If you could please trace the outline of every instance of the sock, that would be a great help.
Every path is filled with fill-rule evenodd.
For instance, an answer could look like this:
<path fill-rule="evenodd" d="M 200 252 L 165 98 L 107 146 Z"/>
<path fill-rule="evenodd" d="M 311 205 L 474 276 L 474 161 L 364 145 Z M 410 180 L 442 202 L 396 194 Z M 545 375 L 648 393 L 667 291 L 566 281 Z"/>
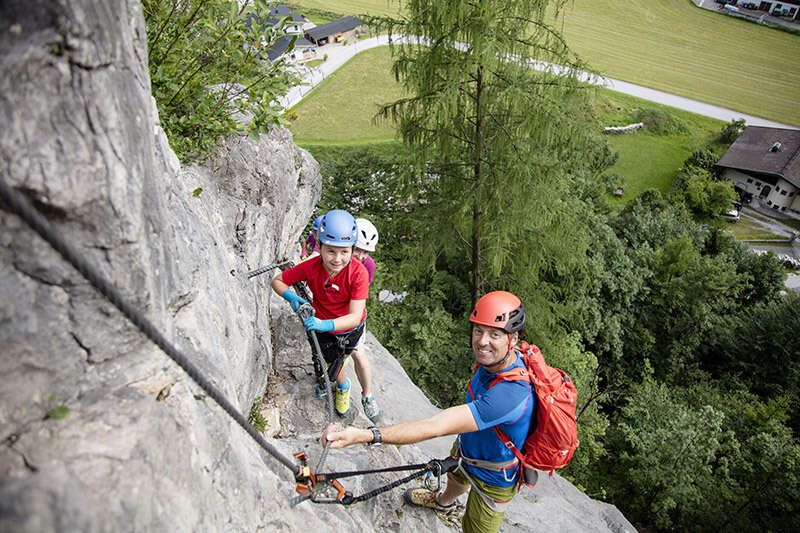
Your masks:
<path fill-rule="evenodd" d="M 337 384 L 337 388 L 342 391 L 345 391 L 350 389 L 350 381 L 348 377 L 342 384 Z"/>

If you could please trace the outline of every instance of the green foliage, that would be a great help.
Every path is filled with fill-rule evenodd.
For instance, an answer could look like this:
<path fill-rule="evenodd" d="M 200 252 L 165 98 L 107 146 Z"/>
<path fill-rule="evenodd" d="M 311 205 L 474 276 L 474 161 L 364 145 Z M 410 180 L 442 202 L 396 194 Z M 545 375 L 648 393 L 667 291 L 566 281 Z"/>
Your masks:
<path fill-rule="evenodd" d="M 68 416 L 70 409 L 65 405 L 58 405 L 47 412 L 44 419 L 48 419 L 57 420 L 62 419 Z"/>
<path fill-rule="evenodd" d="M 785 396 L 790 399 L 790 425 L 796 434 L 800 435 L 800 341 L 797 334 L 800 323 L 800 296 L 792 293 L 766 301 L 750 308 L 745 308 L 740 312 L 719 323 L 704 350 L 703 360 L 710 371 L 719 376 L 736 376 L 754 393 L 764 398 L 777 398 Z"/>
<path fill-rule="evenodd" d="M 633 114 L 634 121 L 643 123 L 645 129 L 658 135 L 667 135 L 687 132 L 688 128 L 687 124 L 680 118 L 662 109 L 650 107 L 636 110 Z"/>
<path fill-rule="evenodd" d="M 257 398 L 253 403 L 249 412 L 248 421 L 258 432 L 262 433 L 265 431 L 267 424 L 266 420 L 260 410 L 261 408 L 262 398 Z"/>
<path fill-rule="evenodd" d="M 719 158 L 714 152 L 714 151 L 708 148 L 704 148 L 695 150 L 685 162 L 683 166 L 694 167 L 708 171 L 712 171 Z"/>
<path fill-rule="evenodd" d="M 712 217 L 730 210 L 734 202 L 738 197 L 731 182 L 714 180 L 708 170 L 687 164 L 679 173 L 673 185 L 673 196 L 683 200 L 688 208 L 698 217 Z"/>
<path fill-rule="evenodd" d="M 282 25 L 263 36 L 257 20 L 265 19 L 269 4 L 263 0 L 241 6 L 234 0 L 144 0 L 143 7 L 148 35 L 149 65 L 153 91 L 162 124 L 172 147 L 182 161 L 205 158 L 221 137 L 239 131 L 261 133 L 277 122 L 280 108 L 274 104 L 275 97 L 285 92 L 293 80 L 280 61 L 273 64 L 261 58 L 282 34 Z M 247 125 L 240 124 L 236 116 L 249 118 Z"/>
<path fill-rule="evenodd" d="M 732 144 L 739 136 L 746 126 L 746 123 L 744 119 L 732 119 L 729 123 L 724 126 L 720 133 L 719 141 L 724 144 Z"/>
<path fill-rule="evenodd" d="M 705 382 L 687 387 L 671 387 L 646 379 L 642 384 L 634 388 L 620 409 L 609 432 L 608 452 L 615 462 L 599 467 L 607 469 L 605 489 L 612 499 L 625 502 L 625 514 L 641 524 L 653 524 L 662 530 L 693 531 L 745 531 L 756 520 L 764 530 L 783 531 L 798 519 L 800 479 L 797 469 L 800 445 L 784 425 L 786 400 L 765 402 L 732 384 L 726 386 Z"/>
<path fill-rule="evenodd" d="M 560 243 L 573 237 L 570 231 L 579 224 L 567 199 L 569 177 L 579 159 L 589 153 L 583 103 L 576 78 L 580 66 L 557 32 L 544 21 L 548 1 L 494 0 L 490 2 L 414 1 L 407 2 L 407 17 L 400 26 L 388 25 L 388 31 L 416 35 L 438 43 L 432 47 L 398 44 L 393 72 L 410 95 L 382 108 L 381 116 L 394 120 L 405 143 L 411 147 L 419 172 L 436 176 L 436 191 L 427 214 L 430 226 L 441 229 L 431 235 L 427 253 L 419 257 L 421 264 L 434 265 L 438 253 L 469 264 L 468 278 L 472 300 L 489 287 L 498 288 L 500 272 L 520 267 L 533 274 L 551 268 L 541 256 L 530 257 L 524 251 L 536 247 L 563 257 L 580 254 L 580 250 L 565 250 Z M 558 74 L 533 72 L 525 63 L 505 60 L 510 55 L 555 62 L 566 68 Z M 539 217 L 525 217 L 530 198 L 536 198 Z M 562 235 L 557 240 L 553 231 L 557 225 Z"/>
<path fill-rule="evenodd" d="M 627 508 L 634 512 L 639 521 L 652 522 L 660 529 L 671 529 L 676 526 L 675 518 L 690 509 L 705 505 L 706 493 L 703 488 L 708 485 L 706 478 L 712 475 L 713 463 L 727 436 L 723 430 L 724 413 L 708 405 L 694 406 L 683 403 L 667 386 L 648 380 L 633 390 L 620 410 L 618 419 L 610 431 L 610 443 L 616 450 L 618 472 L 625 481 L 624 486 L 615 487 L 616 497 L 628 501 Z"/>
<path fill-rule="evenodd" d="M 400 360 L 404 367 L 428 396 L 442 407 L 463 403 L 465 386 L 471 374 L 474 362 L 469 343 L 468 330 L 465 316 L 454 317 L 445 306 L 466 308 L 468 292 L 463 284 L 456 278 L 444 272 L 437 271 L 432 274 L 425 285 L 408 291 L 406 299 L 401 303 L 378 304 L 370 308 L 370 327 L 385 346 Z M 452 298 L 459 298 L 460 302 L 453 302 Z"/>

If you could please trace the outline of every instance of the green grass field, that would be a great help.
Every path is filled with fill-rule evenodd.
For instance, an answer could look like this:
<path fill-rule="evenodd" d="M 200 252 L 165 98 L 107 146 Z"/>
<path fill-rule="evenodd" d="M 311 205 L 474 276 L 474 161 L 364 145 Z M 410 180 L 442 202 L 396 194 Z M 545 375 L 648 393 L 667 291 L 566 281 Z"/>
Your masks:
<path fill-rule="evenodd" d="M 362 52 L 328 78 L 316 89 L 291 110 L 298 116 L 289 126 L 299 144 L 356 144 L 390 140 L 396 136 L 393 125 L 385 120 L 375 124 L 373 118 L 380 105 L 402 96 L 403 92 L 390 73 L 391 57 L 387 46 Z M 620 206 L 650 187 L 666 192 L 669 188 L 676 172 L 692 151 L 711 142 L 721 129 L 721 122 L 605 90 L 597 90 L 596 112 L 605 125 L 621 125 L 633 122 L 632 111 L 637 108 L 654 108 L 667 110 L 689 126 L 685 133 L 669 135 L 657 135 L 646 132 L 607 137 L 612 146 L 620 155 L 618 163 L 608 171 L 623 176 L 625 194 L 611 202 Z"/>
<path fill-rule="evenodd" d="M 787 239 L 786 235 L 781 235 L 770 232 L 757 223 L 743 218 L 735 223 L 728 224 L 728 228 L 739 240 L 758 240 L 762 239 L 767 240 Z"/>
<path fill-rule="evenodd" d="M 289 125 L 297 143 L 363 143 L 391 139 L 395 136 L 393 124 L 383 121 L 376 123 L 373 119 L 380 105 L 400 98 L 404 93 L 391 74 L 391 58 L 388 47 L 380 47 L 360 53 L 324 81 L 291 110 L 299 116 Z"/>
<path fill-rule="evenodd" d="M 689 0 L 573 0 L 565 7 L 563 20 L 558 23 L 572 49 L 593 68 L 604 75 L 789 124 L 800 125 L 800 106 L 795 105 L 793 98 L 800 83 L 800 62 L 795 58 L 800 47 L 800 36 L 698 8 Z M 349 14 L 397 15 L 402 2 L 382 0 L 300 0 L 297 4 Z"/>

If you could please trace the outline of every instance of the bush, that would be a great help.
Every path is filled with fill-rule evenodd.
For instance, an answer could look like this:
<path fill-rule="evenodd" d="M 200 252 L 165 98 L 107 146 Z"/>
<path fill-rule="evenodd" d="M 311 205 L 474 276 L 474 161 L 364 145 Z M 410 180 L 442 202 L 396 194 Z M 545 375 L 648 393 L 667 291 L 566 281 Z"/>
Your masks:
<path fill-rule="evenodd" d="M 281 27 L 265 36 L 260 33 L 269 7 L 264 0 L 240 7 L 233 0 L 143 0 L 143 6 L 148 36 L 149 63 L 153 94 L 156 100 L 162 124 L 172 147 L 182 161 L 205 158 L 221 137 L 239 131 L 264 132 L 278 121 L 280 108 L 272 103 L 287 90 L 294 80 L 281 62 L 271 63 L 261 57 L 283 34 Z M 237 122 L 234 117 L 247 118 L 247 124 Z"/>
<path fill-rule="evenodd" d="M 746 126 L 746 123 L 744 119 L 739 119 L 737 120 L 732 120 L 724 126 L 720 134 L 719 141 L 726 144 L 732 144 L 738 137 Z"/>
<path fill-rule="evenodd" d="M 646 109 L 637 109 L 634 113 L 634 121 L 644 123 L 645 129 L 659 135 L 665 135 L 681 133 L 688 131 L 688 126 L 684 121 L 662 110 L 653 108 Z"/>
<path fill-rule="evenodd" d="M 703 169 L 710 172 L 714 167 L 719 158 L 713 151 L 707 148 L 703 149 L 695 150 L 684 163 L 684 167 L 688 167 L 690 166 Z"/>

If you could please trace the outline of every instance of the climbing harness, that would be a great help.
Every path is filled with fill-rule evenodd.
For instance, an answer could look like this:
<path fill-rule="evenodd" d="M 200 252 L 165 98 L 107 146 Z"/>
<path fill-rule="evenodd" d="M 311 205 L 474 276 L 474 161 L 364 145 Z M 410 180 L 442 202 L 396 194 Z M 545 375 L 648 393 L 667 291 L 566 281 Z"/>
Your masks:
<path fill-rule="evenodd" d="M 248 280 L 254 277 L 271 271 L 277 269 L 283 270 L 289 266 L 293 266 L 292 261 L 282 261 L 253 270 L 247 273 Z"/>
<path fill-rule="evenodd" d="M 420 477 L 426 476 L 425 484 L 431 490 L 438 492 L 442 487 L 441 479 L 442 475 L 455 469 L 460 465 L 458 457 L 448 457 L 444 459 L 435 459 L 425 463 L 368 470 L 323 473 L 315 472 L 308 467 L 306 454 L 302 451 L 295 454 L 301 466 L 299 473 L 295 475 L 297 496 L 290 501 L 290 505 L 294 506 L 306 500 L 321 504 L 333 504 L 350 505 L 368 500 L 374 497 Z M 380 473 L 409 471 L 416 470 L 412 474 L 357 496 L 346 490 L 338 480 L 343 478 Z M 437 482 L 431 485 L 432 480 Z M 335 495 L 330 494 L 335 491 Z"/>
<path fill-rule="evenodd" d="M 0 207 L 14 213 L 52 247 L 152 342 L 172 360 L 254 440 L 259 447 L 291 471 L 295 477 L 298 496 L 291 500 L 292 506 L 306 500 L 318 503 L 336 503 L 347 505 L 367 500 L 412 480 L 426 475 L 435 478 L 441 488 L 441 475 L 458 467 L 458 460 L 452 457 L 423 464 L 409 465 L 362 471 L 318 473 L 324 464 L 329 448 L 329 442 L 324 447 L 316 471 L 309 468 L 306 453 L 300 452 L 289 458 L 266 440 L 216 387 L 208 380 L 183 352 L 174 345 L 90 263 L 58 233 L 44 217 L 22 194 L 14 190 L 0 175 Z M 361 495 L 354 496 L 343 488 L 337 479 L 374 473 L 403 471 L 419 470 L 405 477 Z M 322 354 L 314 332 L 309 332 L 316 359 L 320 359 Z M 295 285 L 299 295 L 309 301 L 308 289 Z M 333 416 L 333 402 L 328 393 L 329 421 Z M 331 488 L 337 492 L 335 497 L 324 496 Z M 322 372 L 323 378 L 330 391 L 330 384 L 326 373 Z"/>

